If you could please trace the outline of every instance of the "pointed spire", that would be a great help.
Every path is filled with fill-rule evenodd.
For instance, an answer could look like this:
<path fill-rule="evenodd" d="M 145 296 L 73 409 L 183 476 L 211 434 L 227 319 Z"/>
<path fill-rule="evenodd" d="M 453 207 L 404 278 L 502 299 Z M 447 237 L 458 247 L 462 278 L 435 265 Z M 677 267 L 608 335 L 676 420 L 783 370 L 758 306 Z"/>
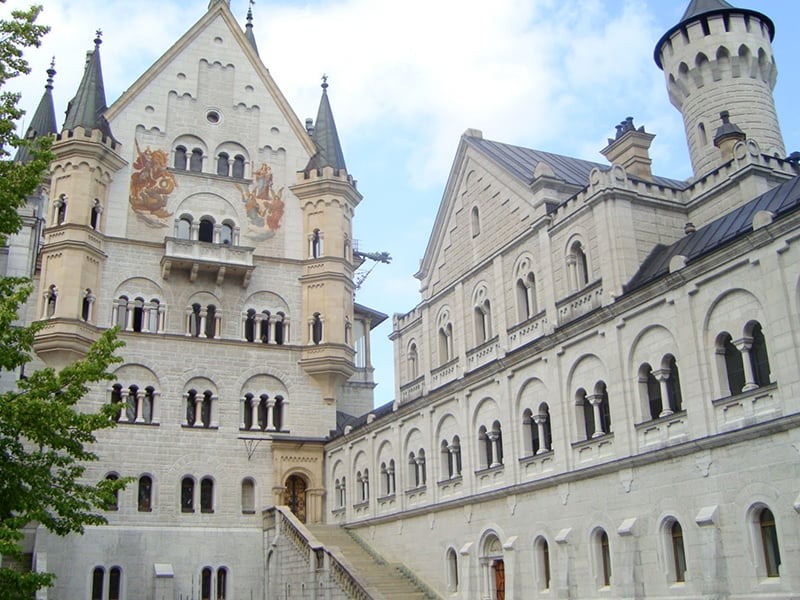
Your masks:
<path fill-rule="evenodd" d="M 725 0 L 691 0 L 681 20 L 682 22 L 691 19 L 693 19 L 700 15 L 718 11 L 733 9 L 734 7 Z"/>
<path fill-rule="evenodd" d="M 57 126 L 53 99 L 52 95 L 53 83 L 56 72 L 54 68 L 54 57 L 47 72 L 48 77 L 44 92 L 36 110 L 32 118 L 25 135 L 25 140 L 34 140 L 43 136 L 53 135 L 57 133 Z M 19 148 L 16 154 L 15 160 L 22 163 L 26 163 L 31 159 L 30 150 L 26 145 Z"/>
<path fill-rule="evenodd" d="M 247 21 L 245 29 L 245 35 L 248 41 L 251 45 L 257 55 L 259 54 L 255 38 L 253 31 L 253 24 L 252 5 L 254 4 L 254 0 L 250 0 L 249 3 L 250 5 L 248 9 L 247 16 Z"/>
<path fill-rule="evenodd" d="M 109 125 L 103 114 L 107 108 L 104 89 L 99 49 L 101 42 L 102 31 L 98 30 L 94 42 L 95 46 L 93 50 L 87 53 L 87 58 L 84 73 L 75 96 L 68 104 L 67 112 L 63 127 L 64 130 L 71 130 L 77 127 L 82 127 L 87 130 L 99 129 L 106 135 L 113 138 Z"/>
<path fill-rule="evenodd" d="M 316 154 L 311 158 L 305 170 L 320 169 L 326 166 L 332 167 L 336 170 L 346 170 L 344 158 L 327 93 L 327 75 L 323 75 L 322 94 L 316 121 L 313 128 L 312 139 L 315 143 L 317 150 Z"/>

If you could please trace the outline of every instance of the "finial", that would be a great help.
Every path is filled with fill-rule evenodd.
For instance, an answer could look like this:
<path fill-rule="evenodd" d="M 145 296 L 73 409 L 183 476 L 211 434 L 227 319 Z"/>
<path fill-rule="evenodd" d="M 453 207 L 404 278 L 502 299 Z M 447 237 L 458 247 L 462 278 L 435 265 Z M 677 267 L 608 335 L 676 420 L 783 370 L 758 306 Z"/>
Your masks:
<path fill-rule="evenodd" d="M 327 74 L 323 74 L 321 79 L 322 79 L 323 82 L 321 86 L 323 90 L 326 90 L 328 88 L 328 84 L 327 82 L 328 78 Z"/>
<path fill-rule="evenodd" d="M 97 29 L 95 33 L 96 35 L 94 42 L 95 46 L 99 47 L 99 46 L 102 42 L 102 37 L 103 33 L 101 29 Z"/>
<path fill-rule="evenodd" d="M 247 22 L 247 27 L 252 27 L 252 21 L 253 17 L 252 12 L 252 7 L 255 3 L 255 0 L 249 0 L 249 5 L 246 20 L 247 18 L 248 24 Z"/>
<path fill-rule="evenodd" d="M 55 64 L 55 57 L 53 56 L 51 60 L 50 66 L 46 71 L 48 76 L 47 81 L 45 88 L 52 91 L 53 85 L 53 79 L 56 72 L 54 68 Z"/>

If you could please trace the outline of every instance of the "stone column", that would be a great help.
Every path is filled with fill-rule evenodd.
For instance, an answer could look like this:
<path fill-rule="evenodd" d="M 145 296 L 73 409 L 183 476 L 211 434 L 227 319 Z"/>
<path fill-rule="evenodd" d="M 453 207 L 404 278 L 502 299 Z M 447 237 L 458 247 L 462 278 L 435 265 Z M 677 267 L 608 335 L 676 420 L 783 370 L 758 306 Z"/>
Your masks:
<path fill-rule="evenodd" d="M 670 416 L 673 412 L 669 403 L 669 392 L 667 383 L 670 375 L 671 374 L 670 369 L 662 369 L 653 371 L 653 376 L 655 377 L 659 384 L 661 395 L 661 406 L 662 410 L 659 414 L 659 418 Z"/>
<path fill-rule="evenodd" d="M 260 398 L 253 397 L 251 400 L 251 423 L 250 430 L 259 430 L 258 413 L 260 402 Z"/>
<path fill-rule="evenodd" d="M 149 303 L 144 303 L 142 309 L 142 324 L 141 331 L 144 333 L 149 333 L 149 326 L 151 307 L 152 305 Z"/>
<path fill-rule="evenodd" d="M 539 448 L 535 454 L 542 454 L 548 452 L 549 448 L 546 447 L 545 427 L 547 420 L 547 416 L 542 414 L 537 414 L 532 416 L 533 420 L 537 427 L 539 440 Z"/>
<path fill-rule="evenodd" d="M 143 405 L 145 393 L 145 390 L 139 389 L 136 394 L 135 423 L 144 423 L 143 409 Z"/>
<path fill-rule="evenodd" d="M 489 466 L 490 468 L 499 466 L 502 464 L 500 461 L 501 452 L 499 447 L 500 443 L 500 437 L 498 433 L 493 431 L 488 431 L 486 435 L 492 451 L 492 460 Z"/>
<path fill-rule="evenodd" d="M 595 426 L 595 431 L 592 436 L 593 439 L 605 435 L 606 432 L 602 430 L 602 422 L 600 408 L 603 399 L 603 395 L 599 394 L 588 395 L 587 398 L 592 407 Z"/>
<path fill-rule="evenodd" d="M 569 292 L 574 292 L 578 290 L 577 273 L 577 266 L 576 264 L 577 260 L 574 254 L 569 253 L 566 258 L 567 270 L 567 279 L 569 287 Z"/>
<path fill-rule="evenodd" d="M 272 397 L 266 400 L 266 430 L 271 431 L 275 429 L 274 424 L 273 413 L 275 405 L 275 401 Z"/>
<path fill-rule="evenodd" d="M 755 380 L 755 375 L 753 371 L 750 352 L 753 341 L 753 337 L 744 337 L 740 339 L 732 342 L 742 355 L 745 378 L 745 385 L 741 391 L 745 392 L 753 390 L 759 387 Z M 733 389 L 730 393 L 734 394 Z"/>
<path fill-rule="evenodd" d="M 193 426 L 203 428 L 202 415 L 202 405 L 204 398 L 204 394 L 196 393 L 194 400 L 194 413 L 195 417 Z"/>
<path fill-rule="evenodd" d="M 200 316 L 198 328 L 198 337 L 206 337 L 207 308 L 201 308 L 200 312 Z"/>

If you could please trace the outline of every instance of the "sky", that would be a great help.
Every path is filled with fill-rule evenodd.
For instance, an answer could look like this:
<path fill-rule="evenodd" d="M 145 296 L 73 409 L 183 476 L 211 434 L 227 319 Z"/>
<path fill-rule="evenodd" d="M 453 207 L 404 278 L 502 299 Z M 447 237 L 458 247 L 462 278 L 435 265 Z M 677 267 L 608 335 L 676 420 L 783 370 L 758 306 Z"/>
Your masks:
<path fill-rule="evenodd" d="M 257 0 L 253 7 L 255 33 L 261 58 L 300 119 L 316 116 L 322 73 L 329 75 L 329 94 L 349 173 L 355 177 L 364 198 L 357 211 L 353 232 L 361 250 L 390 252 L 392 264 L 376 266 L 358 291 L 356 301 L 390 316 L 385 323 L 373 331 L 372 346 L 376 382 L 375 405 L 394 400 L 391 314 L 409 312 L 419 301 L 419 283 L 413 276 L 424 253 L 460 137 L 467 128 L 480 129 L 488 139 L 604 162 L 599 152 L 614 134 L 616 124 L 629 115 L 656 137 L 650 150 L 655 174 L 685 180 L 691 173 L 681 117 L 667 99 L 663 75 L 652 60 L 655 43 L 683 15 L 687 0 L 407 0 Z M 92 48 L 95 30 L 103 29 L 102 65 L 109 105 L 208 9 L 208 0 L 38 0 L 46 6 L 39 21 L 53 27 L 40 48 L 26 54 L 33 72 L 7 86 L 22 93 L 22 105 L 31 115 L 40 99 L 51 56 L 56 60 L 55 100 L 58 122 L 81 77 L 85 51 Z M 777 25 L 773 48 L 779 71 L 775 100 L 787 151 L 800 150 L 800 113 L 795 106 L 800 93 L 800 68 L 793 59 L 800 54 L 800 38 L 790 32 L 800 21 L 800 3 L 795 0 L 733 0 L 734 5 L 764 12 Z M 244 26 L 249 0 L 231 0 L 231 9 Z M 6 0 L 0 7 L 0 17 L 31 3 L 27 0 Z"/>

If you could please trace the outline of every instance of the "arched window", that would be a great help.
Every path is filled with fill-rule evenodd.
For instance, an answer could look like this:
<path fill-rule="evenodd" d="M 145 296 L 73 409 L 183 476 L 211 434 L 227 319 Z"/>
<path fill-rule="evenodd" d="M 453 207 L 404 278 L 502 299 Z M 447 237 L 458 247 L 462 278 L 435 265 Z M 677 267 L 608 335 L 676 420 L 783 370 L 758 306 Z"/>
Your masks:
<path fill-rule="evenodd" d="M 450 593 L 457 593 L 459 584 L 458 565 L 458 559 L 456 551 L 452 548 L 449 548 L 446 555 L 447 571 L 447 588 Z"/>
<path fill-rule="evenodd" d="M 156 298 L 151 298 L 150 304 L 148 330 L 151 332 L 158 333 L 162 331 L 160 324 L 160 316 L 163 311 L 160 301 Z"/>
<path fill-rule="evenodd" d="M 217 313 L 215 305 L 208 305 L 206 309 L 205 336 L 208 338 L 215 338 L 217 335 Z"/>
<path fill-rule="evenodd" d="M 595 397 L 599 404 L 599 426 L 596 427 L 596 434 L 601 434 L 611 433 L 611 421 L 610 408 L 606 384 L 600 380 L 595 386 Z"/>
<path fill-rule="evenodd" d="M 675 357 L 671 355 L 667 355 L 664 360 L 665 364 L 664 372 L 667 378 L 666 382 L 668 402 L 669 409 L 673 412 L 679 412 L 683 409 L 682 404 L 682 397 L 681 393 L 679 371 Z"/>
<path fill-rule="evenodd" d="M 759 386 L 769 385 L 770 381 L 770 368 L 766 344 L 762 328 L 758 322 L 754 322 L 749 328 L 749 334 L 753 341 L 749 351 L 749 355 L 755 384 Z"/>
<path fill-rule="evenodd" d="M 407 363 L 408 361 L 409 380 L 413 380 L 417 379 L 418 375 L 418 355 L 416 343 L 412 343 L 409 348 Z"/>
<path fill-rule="evenodd" d="M 228 569 L 222 567 L 217 570 L 217 591 L 216 600 L 226 600 L 227 596 L 227 589 Z"/>
<path fill-rule="evenodd" d="M 194 337 L 199 337 L 202 330 L 201 327 L 202 318 L 201 314 L 202 310 L 202 306 L 198 303 L 194 303 L 191 307 L 191 313 L 189 316 L 189 334 Z"/>
<path fill-rule="evenodd" d="M 491 339 L 492 335 L 491 318 L 491 306 L 490 301 L 487 299 L 474 308 L 476 341 L 476 344 L 480 345 Z"/>
<path fill-rule="evenodd" d="M 228 176 L 229 174 L 230 164 L 229 155 L 223 152 L 218 155 L 217 160 L 217 170 L 216 168 L 217 175 L 224 176 Z"/>
<path fill-rule="evenodd" d="M 596 564 L 596 578 L 600 587 L 606 587 L 611 585 L 611 579 L 612 573 L 609 540 L 606 530 L 600 529 L 595 532 L 594 540 Z"/>
<path fill-rule="evenodd" d="M 245 178 L 245 158 L 241 155 L 236 155 L 234 158 L 232 170 L 232 176 L 236 178 Z"/>
<path fill-rule="evenodd" d="M 528 456 L 540 454 L 550 451 L 552 447 L 552 439 L 549 409 L 547 403 L 542 403 L 535 415 L 531 409 L 526 409 L 523 414 L 523 430 L 526 449 Z"/>
<path fill-rule="evenodd" d="M 82 302 L 81 318 L 88 323 L 92 318 L 92 308 L 95 298 L 90 288 L 86 288 L 84 291 Z"/>
<path fill-rule="evenodd" d="M 186 395 L 186 419 L 187 425 L 191 426 L 195 425 L 197 417 L 196 412 L 196 408 L 197 394 L 196 390 L 192 389 Z"/>
<path fill-rule="evenodd" d="M 517 317 L 520 323 L 532 317 L 538 313 L 538 309 L 535 280 L 533 272 L 528 272 L 517 279 L 515 287 L 516 293 Z"/>
<path fill-rule="evenodd" d="M 268 408 L 269 398 L 267 394 L 263 394 L 259 397 L 258 412 L 258 428 L 262 430 L 266 430 L 268 422 Z"/>
<path fill-rule="evenodd" d="M 285 343 L 287 335 L 287 323 L 285 314 L 282 312 L 277 312 L 276 315 L 274 325 L 275 343 L 279 345 L 283 345 Z"/>
<path fill-rule="evenodd" d="M 194 488 L 195 484 L 193 478 L 187 476 L 182 479 L 181 486 L 181 512 L 186 513 L 190 513 L 194 512 Z"/>
<path fill-rule="evenodd" d="M 453 333 L 452 324 L 448 322 L 440 326 L 438 334 L 439 344 L 439 357 L 440 365 L 446 364 L 448 362 L 452 359 L 453 342 L 452 337 Z"/>
<path fill-rule="evenodd" d="M 724 332 L 718 337 L 717 344 L 717 355 L 722 357 L 725 376 L 724 382 L 727 384 L 727 390 L 723 388 L 723 396 L 740 394 L 745 386 L 745 378 L 743 358 L 741 352 L 734 346 L 730 333 Z"/>
<path fill-rule="evenodd" d="M 200 595 L 201 600 L 213 600 L 212 595 L 212 589 L 213 569 L 209 567 L 203 567 L 201 574 L 201 584 L 200 588 L 201 596 Z"/>
<path fill-rule="evenodd" d="M 91 600 L 103 600 L 103 591 L 105 574 L 105 570 L 101 567 L 95 567 L 92 576 L 92 585 Z"/>
<path fill-rule="evenodd" d="M 672 551 L 673 574 L 675 582 L 685 582 L 686 562 L 682 529 L 680 523 L 676 520 L 671 525 L 669 529 L 670 539 L 670 547 Z"/>
<path fill-rule="evenodd" d="M 283 429 L 284 409 L 284 400 L 282 396 L 276 396 L 274 402 L 273 409 L 272 407 L 273 415 L 273 426 L 276 431 L 280 431 Z"/>
<path fill-rule="evenodd" d="M 105 508 L 106 510 L 111 511 L 117 511 L 119 508 L 119 494 L 117 489 L 113 493 L 113 498 L 109 504 Z M 114 473 L 110 473 L 106 475 L 105 479 L 111 481 L 117 481 L 119 478 L 118 474 Z"/>
<path fill-rule="evenodd" d="M 575 402 L 577 413 L 577 423 L 580 436 L 587 440 L 592 438 L 595 432 L 595 422 L 593 408 L 589 401 L 588 396 L 582 387 L 576 393 Z"/>
<path fill-rule="evenodd" d="M 144 304 L 144 299 L 138 296 L 133 303 L 133 312 L 132 327 L 133 331 L 137 332 L 141 332 L 143 328 Z"/>
<path fill-rule="evenodd" d="M 454 476 L 454 467 L 451 454 L 449 448 L 449 444 L 447 440 L 442 440 L 440 447 L 443 480 L 450 479 Z"/>
<path fill-rule="evenodd" d="M 138 487 L 138 512 L 150 512 L 152 509 L 152 479 L 149 475 L 144 475 L 139 478 Z"/>
<path fill-rule="evenodd" d="M 640 390 L 644 395 L 647 402 L 649 419 L 658 419 L 662 411 L 662 397 L 660 385 L 654 374 L 650 364 L 644 362 L 639 369 L 639 380 Z"/>
<path fill-rule="evenodd" d="M 190 171 L 195 172 L 202 172 L 203 158 L 203 151 L 198 148 L 194 148 L 191 153 L 189 164 Z"/>
<path fill-rule="evenodd" d="M 767 577 L 779 577 L 779 573 L 781 562 L 780 552 L 778 539 L 774 516 L 770 509 L 764 507 L 758 514 L 758 527 L 765 572 Z"/>
<path fill-rule="evenodd" d="M 99 226 L 100 219 L 100 215 L 102 211 L 102 208 L 98 199 L 95 199 L 92 208 L 90 218 L 90 225 L 92 229 L 97 230 Z"/>
<path fill-rule="evenodd" d="M 262 310 L 261 315 L 259 337 L 262 343 L 268 343 L 269 339 L 270 312 L 267 310 Z"/>
<path fill-rule="evenodd" d="M 210 219 L 205 217 L 200 220 L 198 236 L 199 241 L 203 242 L 212 243 L 214 240 L 214 222 Z"/>
<path fill-rule="evenodd" d="M 471 211 L 471 229 L 472 237 L 475 237 L 480 234 L 480 216 L 478 207 L 474 206 Z"/>
<path fill-rule="evenodd" d="M 359 483 L 360 497 L 360 502 L 365 502 L 369 500 L 369 476 L 368 469 L 364 469 L 363 474 L 361 471 L 357 472 L 356 478 Z"/>
<path fill-rule="evenodd" d="M 109 576 L 109 583 L 108 600 L 120 600 L 121 596 L 121 586 L 122 572 L 121 567 L 115 566 L 110 569 Z"/>
<path fill-rule="evenodd" d="M 550 589 L 551 576 L 549 546 L 546 538 L 539 536 L 534 543 L 535 549 L 536 573 L 539 590 L 546 590 Z"/>
<path fill-rule="evenodd" d="M 206 390 L 203 395 L 201 406 L 201 421 L 204 428 L 209 428 L 211 425 L 211 419 L 213 395 L 210 390 Z"/>
<path fill-rule="evenodd" d="M 241 509 L 243 514 L 255 514 L 255 483 L 253 479 L 248 477 L 243 480 L 241 486 Z"/>
<path fill-rule="evenodd" d="M 234 225 L 228 222 L 223 222 L 220 229 L 220 242 L 224 245 L 232 245 L 233 241 Z"/>
<path fill-rule="evenodd" d="M 200 497 L 201 513 L 214 513 L 214 484 L 212 478 L 206 477 L 201 480 L 200 491 Z"/>
<path fill-rule="evenodd" d="M 137 411 L 139 388 L 137 385 L 131 385 L 128 389 L 127 402 L 125 411 L 126 413 L 126 420 L 131 423 L 135 422 L 137 415 Z"/>
<path fill-rule="evenodd" d="M 176 146 L 174 154 L 174 169 L 185 170 L 187 166 L 187 149 L 183 146 Z"/>
<path fill-rule="evenodd" d="M 247 310 L 244 327 L 245 340 L 249 342 L 255 342 L 256 316 L 256 311 L 252 308 Z"/>
<path fill-rule="evenodd" d="M 55 316 L 58 294 L 58 288 L 54 285 L 50 285 L 46 294 L 45 303 L 46 301 L 46 317 L 50 318 Z"/>
<path fill-rule="evenodd" d="M 111 405 L 119 405 L 119 409 L 114 414 L 113 419 L 118 422 L 120 419 L 122 411 L 124 407 L 122 403 L 122 387 L 119 383 L 112 385 L 111 392 Z"/>
<path fill-rule="evenodd" d="M 57 225 L 62 225 L 65 223 L 66 219 L 67 204 L 68 204 L 67 198 L 65 194 L 61 194 L 56 201 L 56 216 L 55 220 Z"/>
<path fill-rule="evenodd" d="M 321 316 L 319 313 L 315 313 L 313 317 L 312 324 L 312 340 L 314 344 L 318 344 L 322 343 L 323 337 L 323 325 Z"/>
<path fill-rule="evenodd" d="M 155 389 L 151 386 L 147 386 L 145 390 L 142 403 L 142 419 L 147 423 L 152 423 L 155 412 Z"/>
<path fill-rule="evenodd" d="M 588 262 L 585 249 L 580 241 L 576 240 L 571 244 L 567 260 L 568 272 L 570 284 L 570 288 L 575 291 L 584 287 L 589 283 L 589 273 Z"/>
<path fill-rule="evenodd" d="M 321 233 L 319 229 L 314 229 L 311 239 L 311 254 L 312 258 L 319 258 L 322 254 L 322 237 Z"/>
<path fill-rule="evenodd" d="M 244 398 L 243 409 L 244 412 L 243 417 L 243 421 L 244 429 L 249 430 L 253 429 L 253 403 L 257 402 L 254 397 L 252 393 L 247 393 Z"/>
<path fill-rule="evenodd" d="M 180 239 L 191 239 L 191 235 L 192 221 L 191 217 L 187 216 L 182 216 L 177 222 L 176 233 L 176 237 Z"/>

